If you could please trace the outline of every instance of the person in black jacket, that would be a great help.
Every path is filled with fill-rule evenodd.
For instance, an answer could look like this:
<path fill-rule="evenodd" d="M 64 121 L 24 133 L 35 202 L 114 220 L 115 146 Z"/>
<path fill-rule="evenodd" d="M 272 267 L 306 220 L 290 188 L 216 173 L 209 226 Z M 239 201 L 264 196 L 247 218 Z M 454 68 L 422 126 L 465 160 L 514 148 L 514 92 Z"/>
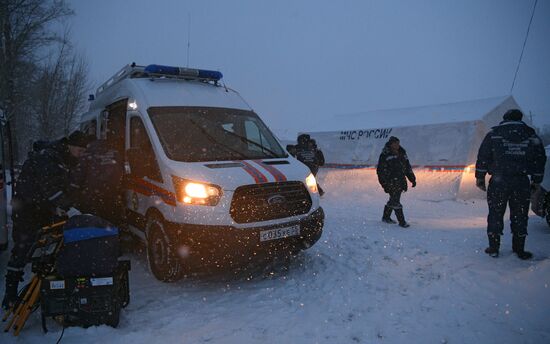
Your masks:
<path fill-rule="evenodd" d="M 88 140 L 85 134 L 77 131 L 68 137 L 49 145 L 45 148 L 38 151 L 31 152 L 23 165 L 15 185 L 12 206 L 13 237 L 14 245 L 7 267 L 5 295 L 2 302 L 2 307 L 7 310 L 17 299 L 18 285 L 23 276 L 23 270 L 28 261 L 28 257 L 40 228 L 51 223 L 58 216 L 70 216 L 78 212 L 71 207 L 72 203 L 69 183 L 71 169 L 75 166 L 77 159 L 84 151 Z"/>
<path fill-rule="evenodd" d="M 522 121 L 523 115 L 520 110 L 513 109 L 506 112 L 501 123 L 491 129 L 484 139 L 479 149 L 476 165 L 476 184 L 481 190 L 486 191 L 489 211 L 487 230 L 489 245 L 485 252 L 493 257 L 498 257 L 500 246 L 500 237 L 503 233 L 504 222 L 503 217 L 508 204 L 510 211 L 511 230 L 513 235 L 512 244 L 513 252 L 521 259 L 528 259 L 532 258 L 532 253 L 525 250 L 525 240 L 527 235 L 528 215 L 530 199 L 530 191 L 539 187 L 543 179 L 546 160 L 546 155 L 542 141 L 536 134 L 534 129 L 528 126 Z M 485 177 L 487 173 L 492 175 L 487 189 L 485 185 Z"/>
<path fill-rule="evenodd" d="M 85 152 L 80 159 L 72 179 L 77 189 L 77 195 L 76 199 L 79 209 L 87 213 L 96 215 L 116 225 L 120 226 L 123 219 L 124 208 L 123 199 L 124 187 L 123 183 L 124 169 L 124 162 L 118 151 L 113 148 L 109 141 L 101 139 L 95 140 L 89 144 Z"/>
<path fill-rule="evenodd" d="M 325 165 L 325 160 L 323 152 L 319 149 L 316 143 L 316 140 L 312 139 L 310 139 L 309 144 L 314 152 L 315 154 L 315 158 L 313 166 L 310 169 L 316 178 L 320 167 L 321 167 Z M 323 196 L 325 192 L 324 191 L 320 186 L 318 182 L 317 181 L 317 186 L 319 193 L 320 196 Z"/>
<path fill-rule="evenodd" d="M 310 135 L 306 134 L 300 134 L 297 139 L 297 145 L 294 146 L 295 157 L 301 162 L 307 166 L 312 172 L 316 170 L 315 159 L 315 152 L 310 143 L 310 139 L 311 141 Z"/>
<path fill-rule="evenodd" d="M 325 162 L 323 153 L 318 149 L 315 140 L 312 140 L 308 134 L 300 134 L 297 139 L 297 144 L 294 148 L 295 157 L 309 168 L 312 174 L 316 176 L 318 172 L 320 166 L 324 165 Z M 324 193 L 324 192 L 317 183 L 317 186 L 321 197 Z"/>
<path fill-rule="evenodd" d="M 416 187 L 416 178 L 413 172 L 405 150 L 400 145 L 400 140 L 396 137 L 392 136 L 385 145 L 380 155 L 377 170 L 378 180 L 385 192 L 390 195 L 389 201 L 385 204 L 382 221 L 388 223 L 396 223 L 391 218 L 392 211 L 395 211 L 400 226 L 406 228 L 410 226 L 405 219 L 402 206 L 400 202 L 401 193 L 407 191 L 407 179 L 412 183 L 412 187 Z"/>

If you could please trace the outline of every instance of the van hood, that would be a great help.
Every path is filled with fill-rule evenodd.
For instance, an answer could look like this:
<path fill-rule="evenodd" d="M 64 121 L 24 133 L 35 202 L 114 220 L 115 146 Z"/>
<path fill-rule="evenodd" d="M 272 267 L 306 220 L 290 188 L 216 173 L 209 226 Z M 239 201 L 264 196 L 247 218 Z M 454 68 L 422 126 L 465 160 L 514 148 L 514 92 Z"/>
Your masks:
<path fill-rule="evenodd" d="M 218 185 L 224 190 L 233 191 L 240 186 L 254 184 L 290 181 L 300 181 L 304 182 L 306 178 L 310 173 L 309 169 L 294 158 L 285 158 L 254 160 L 245 160 L 183 163 L 172 161 L 170 164 L 171 174 L 184 179 Z"/>

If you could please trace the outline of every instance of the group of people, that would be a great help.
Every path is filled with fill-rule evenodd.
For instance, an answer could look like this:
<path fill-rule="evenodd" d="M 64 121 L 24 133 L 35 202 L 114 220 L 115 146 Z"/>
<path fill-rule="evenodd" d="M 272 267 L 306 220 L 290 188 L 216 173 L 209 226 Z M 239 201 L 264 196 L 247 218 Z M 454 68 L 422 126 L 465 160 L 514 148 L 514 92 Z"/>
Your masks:
<path fill-rule="evenodd" d="M 512 251 L 522 260 L 532 258 L 532 253 L 525 250 L 525 242 L 527 234 L 528 216 L 531 192 L 538 189 L 543 180 L 546 161 L 546 155 L 543 143 L 534 130 L 522 121 L 523 115 L 519 109 L 511 109 L 504 114 L 502 122 L 491 129 L 484 139 L 479 149 L 476 165 L 476 186 L 487 194 L 487 200 L 489 209 L 487 231 L 489 245 L 485 252 L 494 258 L 499 256 L 500 240 L 504 227 L 504 215 L 508 205 L 510 210 L 510 225 L 512 233 Z M 389 194 L 389 200 L 384 208 L 382 221 L 386 223 L 395 223 L 390 216 L 394 210 L 400 227 L 410 227 L 405 220 L 400 199 L 401 193 L 407 191 L 407 178 L 410 182 L 412 187 L 416 187 L 416 179 L 404 149 L 400 145 L 399 139 L 391 136 L 383 149 L 378 162 L 377 171 L 378 179 L 385 192 Z M 485 180 L 487 173 L 491 176 L 487 188 Z"/>
<path fill-rule="evenodd" d="M 24 271 L 40 228 L 82 212 L 95 214 L 116 223 L 121 215 L 123 165 L 106 140 L 95 140 L 95 136 L 91 136 L 76 130 L 68 137 L 52 142 L 36 142 L 23 166 L 15 184 L 12 206 L 13 238 L 14 244 L 7 266 L 5 294 L 2 303 L 2 308 L 7 309 L 17 300 L 18 286 L 23 279 Z"/>
<path fill-rule="evenodd" d="M 17 300 L 18 284 L 22 280 L 24 268 L 40 227 L 50 224 L 59 218 L 64 218 L 81 213 L 76 209 L 95 214 L 116 224 L 123 223 L 123 163 L 117 152 L 107 140 L 98 140 L 77 130 L 66 138 L 53 142 L 37 144 L 24 164 L 15 186 L 12 203 L 13 235 L 14 245 L 7 267 L 5 295 L 1 306 L 6 309 Z M 533 255 L 525 250 L 530 196 L 531 190 L 538 188 L 543 179 L 546 156 L 542 142 L 533 129 L 523 123 L 521 111 L 515 109 L 506 112 L 501 123 L 490 131 L 481 144 L 476 165 L 476 184 L 481 190 L 486 191 L 489 210 L 487 231 L 489 247 L 484 251 L 492 257 L 498 257 L 504 224 L 503 217 L 508 204 L 510 208 L 511 229 L 513 234 L 513 251 L 520 259 L 530 259 Z M 382 221 L 386 223 L 397 223 L 390 217 L 394 211 L 400 227 L 409 228 L 400 199 L 402 193 L 408 190 L 408 181 L 414 189 L 416 185 L 416 178 L 406 153 L 398 138 L 391 136 L 380 154 L 377 169 L 378 180 L 384 191 L 389 194 L 389 199 L 384 207 Z M 309 167 L 313 175 L 317 175 L 318 169 L 326 163 L 323 154 L 314 141 L 308 134 L 300 134 L 297 139 L 297 145 L 290 145 L 286 148 L 292 155 Z M 486 174 L 492 175 L 487 189 L 485 182 Z M 321 196 L 324 191 L 318 187 Z"/>

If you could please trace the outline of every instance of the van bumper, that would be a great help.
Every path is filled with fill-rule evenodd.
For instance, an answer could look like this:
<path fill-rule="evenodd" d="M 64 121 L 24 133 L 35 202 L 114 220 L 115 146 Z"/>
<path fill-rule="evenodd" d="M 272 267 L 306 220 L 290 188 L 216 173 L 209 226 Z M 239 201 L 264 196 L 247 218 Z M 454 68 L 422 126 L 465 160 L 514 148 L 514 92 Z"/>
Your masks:
<path fill-rule="evenodd" d="M 238 228 L 231 226 L 221 226 L 166 223 L 173 242 L 178 244 L 178 251 L 182 257 L 183 265 L 187 267 L 197 267 L 212 266 L 219 267 L 250 262 L 263 258 L 273 258 L 291 255 L 308 248 L 315 244 L 321 237 L 325 217 L 323 209 L 320 207 L 308 216 L 298 221 L 285 222 L 280 224 L 267 226 L 247 228 Z M 290 227 L 300 225 L 300 235 L 265 241 L 260 241 L 260 231 Z"/>

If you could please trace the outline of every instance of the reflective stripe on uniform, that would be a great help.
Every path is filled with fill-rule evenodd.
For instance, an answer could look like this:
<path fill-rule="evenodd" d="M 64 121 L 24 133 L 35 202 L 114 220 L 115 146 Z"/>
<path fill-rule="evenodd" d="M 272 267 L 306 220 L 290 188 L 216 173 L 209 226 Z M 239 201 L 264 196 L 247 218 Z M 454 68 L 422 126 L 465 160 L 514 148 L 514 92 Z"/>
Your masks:
<path fill-rule="evenodd" d="M 50 201 L 51 201 L 57 198 L 63 194 L 63 192 L 61 191 L 59 191 L 47 199 L 49 200 Z"/>

